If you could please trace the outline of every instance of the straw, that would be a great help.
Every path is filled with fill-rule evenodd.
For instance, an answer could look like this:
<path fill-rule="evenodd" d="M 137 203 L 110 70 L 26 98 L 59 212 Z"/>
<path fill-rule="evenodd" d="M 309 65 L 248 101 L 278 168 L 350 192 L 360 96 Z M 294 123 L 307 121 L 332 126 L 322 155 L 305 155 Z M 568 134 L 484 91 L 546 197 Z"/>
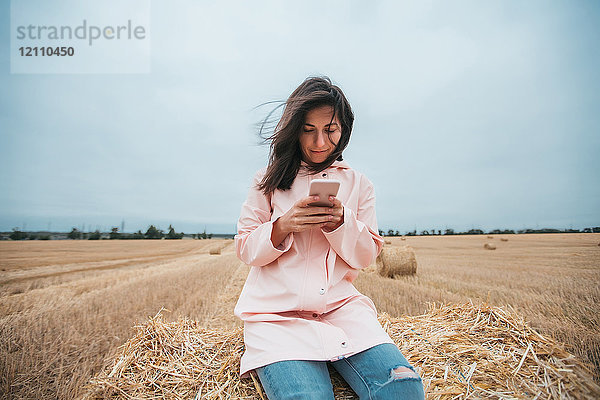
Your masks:
<path fill-rule="evenodd" d="M 590 367 L 577 359 L 555 341 L 536 332 L 512 309 L 467 303 L 463 304 L 432 304 L 427 314 L 394 318 L 384 313 L 379 315 L 378 320 L 409 361 L 421 375 L 427 399 L 577 399 L 600 398 L 600 388 L 593 380 Z M 86 399 L 267 399 L 257 378 L 239 380 L 239 361 L 244 349 L 242 327 L 228 331 L 204 329 L 198 321 L 183 318 L 173 322 L 165 322 L 161 311 L 145 323 L 135 327 L 137 333 L 123 345 L 104 371 L 90 381 Z M 356 395 L 329 365 L 336 399 L 357 399 Z"/>

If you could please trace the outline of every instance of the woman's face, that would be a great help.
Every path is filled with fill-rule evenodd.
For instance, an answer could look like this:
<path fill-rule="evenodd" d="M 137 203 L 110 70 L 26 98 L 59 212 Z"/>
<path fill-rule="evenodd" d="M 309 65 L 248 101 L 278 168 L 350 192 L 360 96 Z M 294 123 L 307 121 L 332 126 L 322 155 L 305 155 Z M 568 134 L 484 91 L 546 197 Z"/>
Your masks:
<path fill-rule="evenodd" d="M 320 163 L 324 161 L 334 150 L 341 137 L 341 125 L 337 117 L 332 122 L 333 107 L 325 105 L 313 109 L 307 112 L 304 125 L 301 129 L 299 141 L 304 162 Z"/>

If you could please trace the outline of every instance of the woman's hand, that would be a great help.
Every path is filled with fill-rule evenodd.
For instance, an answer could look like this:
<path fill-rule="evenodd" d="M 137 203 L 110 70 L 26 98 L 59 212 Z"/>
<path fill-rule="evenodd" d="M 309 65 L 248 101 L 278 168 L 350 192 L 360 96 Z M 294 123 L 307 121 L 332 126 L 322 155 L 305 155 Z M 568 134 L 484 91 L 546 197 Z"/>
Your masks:
<path fill-rule="evenodd" d="M 333 217 L 329 222 L 321 226 L 322 229 L 327 232 L 330 232 L 336 229 L 343 224 L 344 220 L 344 211 L 342 203 L 338 199 L 333 196 L 329 196 L 329 201 L 333 203 L 333 207 L 329 207 L 330 213 Z"/>
<path fill-rule="evenodd" d="M 273 230 L 271 236 L 271 240 L 275 248 L 279 245 L 290 232 L 301 232 L 316 227 L 322 228 L 328 232 L 335 229 L 343 223 L 343 208 L 341 202 L 331 195 L 329 199 L 334 205 L 330 207 L 316 206 L 310 206 L 309 204 L 319 200 L 319 196 L 307 196 L 298 201 L 284 214 L 277 219 L 273 224 Z"/>

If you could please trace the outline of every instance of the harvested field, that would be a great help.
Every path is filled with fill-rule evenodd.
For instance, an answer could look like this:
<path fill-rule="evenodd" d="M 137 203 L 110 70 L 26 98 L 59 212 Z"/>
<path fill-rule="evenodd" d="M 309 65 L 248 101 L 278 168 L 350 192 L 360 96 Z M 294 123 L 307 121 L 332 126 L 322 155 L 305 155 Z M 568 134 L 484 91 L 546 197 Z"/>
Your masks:
<path fill-rule="evenodd" d="M 9 399 L 26 398 L 78 398 L 84 393 L 83 388 L 136 332 L 131 327 L 147 320 L 163 307 L 172 312 L 164 312 L 165 321 L 175 321 L 180 317 L 196 320 L 207 329 L 236 329 L 242 324 L 231 314 L 249 268 L 236 259 L 232 240 L 205 240 L 141 241 L 50 241 L 0 242 L 0 397 Z M 373 274 L 360 274 L 354 284 L 359 290 L 373 299 L 380 313 L 385 312 L 393 317 L 424 314 L 428 309 L 428 302 L 464 303 L 470 299 L 477 305 L 486 301 L 493 306 L 510 305 L 538 331 L 561 342 L 582 360 L 594 363 L 596 380 L 599 376 L 600 344 L 597 333 L 600 327 L 600 251 L 598 234 L 531 234 L 525 235 L 463 236 L 443 236 L 388 238 L 392 243 L 385 246 L 410 245 L 415 251 L 418 267 L 417 275 L 389 279 Z M 209 250 L 215 243 L 223 247 L 220 255 L 210 255 Z M 488 252 L 482 245 L 492 240 L 497 248 Z"/>

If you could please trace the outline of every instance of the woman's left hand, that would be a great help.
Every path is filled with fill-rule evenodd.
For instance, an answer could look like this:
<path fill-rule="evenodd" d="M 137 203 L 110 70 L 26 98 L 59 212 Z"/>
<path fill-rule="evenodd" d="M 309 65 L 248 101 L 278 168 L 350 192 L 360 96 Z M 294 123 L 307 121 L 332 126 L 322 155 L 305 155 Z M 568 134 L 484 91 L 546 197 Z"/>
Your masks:
<path fill-rule="evenodd" d="M 329 201 L 334 205 L 330 207 L 330 212 L 327 213 L 331 215 L 331 221 L 324 224 L 320 227 L 326 232 L 330 232 L 336 229 L 343 224 L 344 220 L 344 211 L 343 206 L 340 200 L 333 196 L 329 196 Z"/>

